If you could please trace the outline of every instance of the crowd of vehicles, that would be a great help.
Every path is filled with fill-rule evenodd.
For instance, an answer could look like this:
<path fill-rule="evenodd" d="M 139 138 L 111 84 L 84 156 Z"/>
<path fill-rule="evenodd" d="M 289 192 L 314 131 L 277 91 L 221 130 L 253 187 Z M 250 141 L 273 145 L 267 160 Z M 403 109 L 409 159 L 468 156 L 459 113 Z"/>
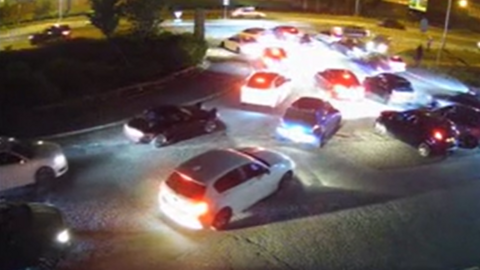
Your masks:
<path fill-rule="evenodd" d="M 159 209 L 167 217 L 180 225 L 193 229 L 225 229 L 234 216 L 286 186 L 295 176 L 295 163 L 287 155 L 258 147 L 244 147 L 228 149 L 214 149 L 191 158 L 175 168 L 168 178 L 161 182 L 158 194 Z M 400 73 L 407 68 L 401 57 L 388 55 L 388 44 L 392 41 L 388 37 L 374 36 L 367 30 L 361 27 L 335 27 L 316 36 L 315 40 L 320 40 L 336 50 L 355 59 L 365 61 L 365 55 L 377 57 L 371 64 L 375 70 L 382 72 L 368 76 L 362 81 L 355 73 L 347 69 L 331 68 L 316 71 L 313 79 L 318 96 L 303 96 L 296 99 L 283 111 L 273 134 L 278 141 L 295 144 L 308 144 L 321 149 L 342 126 L 342 112 L 331 104 L 332 99 L 360 103 L 366 98 L 372 98 L 386 104 L 414 104 L 418 96 L 411 83 Z M 467 93 L 448 96 L 436 96 L 431 107 L 396 111 L 390 110 L 384 111 L 376 118 L 372 129 L 381 134 L 390 136 L 412 147 L 423 157 L 445 155 L 459 148 L 478 148 L 480 139 L 480 97 Z M 247 29 L 223 41 L 221 47 L 239 54 L 251 55 L 262 64 L 246 79 L 240 90 L 239 100 L 240 104 L 276 108 L 285 103 L 294 91 L 288 68 L 297 45 L 312 42 L 306 34 L 293 26 L 282 25 L 269 29 L 257 27 Z M 0 203 L 0 235 L 2 243 L 7 243 L 8 251 L 0 250 L 2 269 L 21 269 L 37 265 L 55 264 L 72 239 L 59 211 L 50 205 Z M 127 121 L 123 127 L 124 136 L 133 143 L 153 145 L 157 149 L 192 137 L 215 132 L 223 122 L 216 108 L 206 109 L 200 104 L 180 106 L 176 105 L 164 105 L 149 109 Z M 68 162 L 59 145 L 42 141 L 21 141 L 14 138 L 0 137 L 0 192 L 28 185 L 39 187 L 48 186 L 68 171 Z M 55 26 L 31 37 L 32 44 L 39 44 L 70 35 L 70 29 L 63 26 Z M 231 16 L 246 17 L 262 17 L 259 12 L 244 9 L 235 11 Z M 363 43 L 358 39 L 373 37 L 369 42 Z M 28 242 L 36 243 L 29 251 Z"/>

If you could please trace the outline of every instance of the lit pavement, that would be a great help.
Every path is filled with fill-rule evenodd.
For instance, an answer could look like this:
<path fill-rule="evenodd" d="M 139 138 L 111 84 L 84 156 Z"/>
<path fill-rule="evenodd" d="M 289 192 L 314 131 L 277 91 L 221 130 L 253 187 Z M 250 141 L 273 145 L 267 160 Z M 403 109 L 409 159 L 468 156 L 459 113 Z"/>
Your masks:
<path fill-rule="evenodd" d="M 62 268 L 71 269 L 298 269 L 450 269 L 475 263 L 478 258 L 477 245 L 480 241 L 478 213 L 480 209 L 478 185 L 474 180 L 479 178 L 480 172 L 474 169 L 479 161 L 478 151 L 459 151 L 445 159 L 421 159 L 412 148 L 376 134 L 372 131 L 373 117 L 387 107 L 368 100 L 360 104 L 335 103 L 345 116 L 343 128 L 320 150 L 277 142 L 272 137 L 278 118 L 286 105 L 273 111 L 249 108 L 238 104 L 238 85 L 233 85 L 230 94 L 206 103 L 206 107 L 217 107 L 227 129 L 160 149 L 155 149 L 149 145 L 132 145 L 124 137 L 120 126 L 56 140 L 64 146 L 71 168 L 62 185 L 46 199 L 64 210 L 76 236 L 76 242 Z M 165 179 L 175 166 L 193 156 L 215 147 L 260 146 L 275 149 L 292 157 L 297 164 L 296 179 L 286 190 L 271 197 L 235 219 L 229 232 L 188 232 L 159 217 L 157 206 L 158 182 Z M 295 86 L 295 96 L 319 94 L 312 88 L 308 73 L 296 72 L 292 75 Z M 209 70 L 228 73 L 248 74 L 248 66 L 240 63 L 213 64 Z M 325 64 L 350 68 L 361 77 L 366 75 L 343 56 L 333 53 Z M 425 81 L 413 81 L 417 90 L 426 93 L 442 89 Z M 205 85 L 207 78 L 197 77 L 188 83 L 194 88 L 197 80 Z M 228 53 L 212 49 L 210 53 L 230 57 Z M 228 36 L 242 29 L 232 29 L 230 33 L 218 34 Z M 174 85 L 182 90 L 182 83 Z"/>

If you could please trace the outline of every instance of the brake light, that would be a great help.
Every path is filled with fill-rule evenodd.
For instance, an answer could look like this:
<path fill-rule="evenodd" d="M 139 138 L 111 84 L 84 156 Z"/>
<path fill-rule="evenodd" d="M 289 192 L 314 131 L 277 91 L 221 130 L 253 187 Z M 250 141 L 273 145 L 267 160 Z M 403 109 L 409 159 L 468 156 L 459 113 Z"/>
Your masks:
<path fill-rule="evenodd" d="M 262 84 L 266 82 L 265 78 L 261 77 L 257 77 L 256 79 L 255 77 L 255 82 Z"/>
<path fill-rule="evenodd" d="M 70 31 L 64 30 L 66 31 L 62 31 L 62 35 L 65 35 L 66 36 L 70 34 Z"/>
<path fill-rule="evenodd" d="M 281 54 L 280 50 L 276 48 L 272 49 L 270 49 L 270 52 L 272 56 L 280 56 Z"/>
<path fill-rule="evenodd" d="M 443 140 L 444 138 L 444 136 L 442 132 L 437 130 L 438 131 L 434 131 L 433 136 L 436 140 Z"/>
<path fill-rule="evenodd" d="M 343 77 L 344 79 L 348 79 L 352 76 L 348 73 L 343 73 Z"/>
<path fill-rule="evenodd" d="M 209 208 L 207 203 L 205 202 L 197 202 L 188 207 L 187 211 L 194 215 L 199 216 L 204 215 L 207 213 L 208 213 Z"/>

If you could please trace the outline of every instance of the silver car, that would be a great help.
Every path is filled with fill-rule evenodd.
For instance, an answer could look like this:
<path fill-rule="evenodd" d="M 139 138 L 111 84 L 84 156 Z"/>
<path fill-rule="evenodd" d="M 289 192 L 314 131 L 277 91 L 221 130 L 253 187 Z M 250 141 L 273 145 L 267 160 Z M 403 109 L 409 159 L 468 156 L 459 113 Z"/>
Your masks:
<path fill-rule="evenodd" d="M 6 190 L 31 184 L 48 185 L 50 181 L 66 173 L 68 169 L 68 165 L 67 160 L 60 146 L 53 143 L 41 141 L 21 141 L 14 138 L 10 138 L 0 137 L 0 191 Z"/>
<path fill-rule="evenodd" d="M 166 181 L 161 183 L 159 194 L 159 206 L 162 213 L 179 225 L 192 229 L 200 229 L 211 228 L 219 230 L 226 228 L 234 214 L 242 212 L 261 200 L 269 196 L 281 188 L 292 179 L 295 165 L 291 159 L 283 154 L 257 147 L 248 147 L 250 148 L 222 149 L 212 150 L 199 155 L 185 162 L 176 168 Z"/>

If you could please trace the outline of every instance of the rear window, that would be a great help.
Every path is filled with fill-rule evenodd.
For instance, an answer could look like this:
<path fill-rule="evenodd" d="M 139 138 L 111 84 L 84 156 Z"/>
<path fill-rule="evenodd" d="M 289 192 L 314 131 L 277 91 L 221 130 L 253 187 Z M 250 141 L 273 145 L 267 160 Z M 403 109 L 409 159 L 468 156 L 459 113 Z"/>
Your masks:
<path fill-rule="evenodd" d="M 206 187 L 202 184 L 195 182 L 194 180 L 187 176 L 178 172 L 174 172 L 169 177 L 166 182 L 167 186 L 169 187 L 178 194 L 191 199 L 200 199 L 204 196 L 206 191 Z"/>
<path fill-rule="evenodd" d="M 272 84 L 273 79 L 277 77 L 276 75 L 269 73 L 257 73 L 250 78 L 247 84 L 248 87 L 260 89 L 269 89 Z"/>
<path fill-rule="evenodd" d="M 313 126 L 317 124 L 317 121 L 315 112 L 310 112 L 302 110 L 291 108 L 289 108 L 283 117 L 284 122 L 293 122 L 301 124 L 305 124 L 309 126 Z"/>

